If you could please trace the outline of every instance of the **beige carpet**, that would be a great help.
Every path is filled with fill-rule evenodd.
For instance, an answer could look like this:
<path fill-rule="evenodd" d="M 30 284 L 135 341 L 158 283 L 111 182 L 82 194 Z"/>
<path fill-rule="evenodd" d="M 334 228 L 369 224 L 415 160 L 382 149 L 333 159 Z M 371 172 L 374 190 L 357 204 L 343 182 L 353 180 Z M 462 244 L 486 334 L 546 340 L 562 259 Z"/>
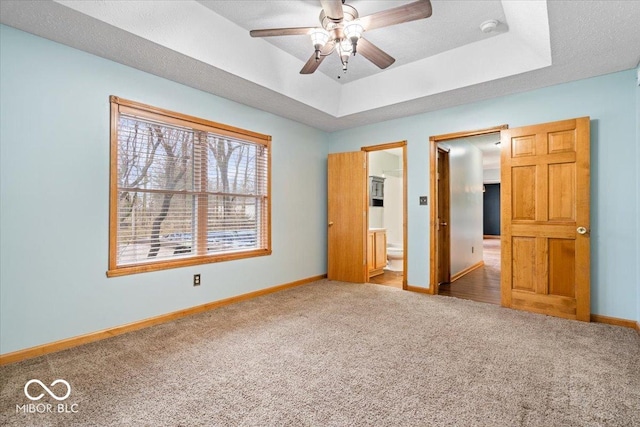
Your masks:
<path fill-rule="evenodd" d="M 380 285 L 359 285 L 322 281 L 114 338 L 1 368 L 1 425 L 108 426 L 594 426 L 640 426 L 640 336 L 631 329 L 557 319 L 454 298 L 422 295 Z M 29 379 L 40 379 L 46 386 L 59 378 L 68 381 L 72 390 L 64 404 L 76 413 L 16 413 L 16 406 L 31 403 L 22 390 Z M 36 383 L 29 387 L 30 395 L 46 394 L 34 404 L 59 404 Z M 66 390 L 60 383 L 51 390 L 60 397 Z"/>

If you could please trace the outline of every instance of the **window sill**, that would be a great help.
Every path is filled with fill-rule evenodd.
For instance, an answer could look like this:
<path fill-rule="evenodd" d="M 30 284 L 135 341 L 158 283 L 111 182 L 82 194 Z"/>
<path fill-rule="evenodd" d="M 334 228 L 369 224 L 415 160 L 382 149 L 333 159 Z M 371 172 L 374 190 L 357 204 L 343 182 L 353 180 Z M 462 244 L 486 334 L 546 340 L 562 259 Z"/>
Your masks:
<path fill-rule="evenodd" d="M 272 249 L 260 249 L 251 251 L 231 253 L 220 255 L 209 255 L 176 260 L 165 261 L 152 263 L 136 264 L 113 268 L 110 268 L 106 273 L 107 277 L 118 277 L 128 275 L 176 268 L 213 263 L 254 257 L 271 255 Z"/>

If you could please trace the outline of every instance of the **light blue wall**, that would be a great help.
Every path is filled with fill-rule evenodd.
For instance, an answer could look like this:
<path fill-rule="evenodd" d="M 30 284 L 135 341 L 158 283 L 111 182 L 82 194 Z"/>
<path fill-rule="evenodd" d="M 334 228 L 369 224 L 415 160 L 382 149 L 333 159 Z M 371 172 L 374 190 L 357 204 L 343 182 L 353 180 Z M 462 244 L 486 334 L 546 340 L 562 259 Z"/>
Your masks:
<path fill-rule="evenodd" d="M 489 100 L 338 132 L 331 135 L 330 152 L 358 151 L 360 147 L 401 140 L 408 140 L 408 180 L 409 214 L 408 280 L 411 285 L 429 287 L 429 206 L 418 206 L 418 196 L 429 194 L 429 136 L 507 124 L 514 127 L 584 116 L 591 116 L 592 170 L 591 198 L 592 202 L 591 246 L 592 264 L 592 313 L 628 319 L 638 318 L 638 283 L 640 279 L 637 267 L 640 248 L 638 244 L 639 188 L 636 125 L 637 109 L 636 105 L 635 69 Z"/>
<path fill-rule="evenodd" d="M 512 127 L 587 115 L 592 117 L 592 312 L 640 321 L 640 171 L 640 88 L 635 87 L 635 71 L 623 72 L 330 134 L 245 106 L 0 25 L 0 353 L 5 353 L 126 323 L 326 272 L 326 153 L 356 150 L 363 146 L 408 139 L 409 245 L 409 284 L 428 287 L 429 257 L 429 206 L 418 206 L 418 195 L 429 195 L 428 136 L 507 123 Z M 267 134 L 273 135 L 273 256 L 107 279 L 109 142 L 109 94 Z M 191 287 L 193 273 L 202 273 L 202 287 Z"/>
<path fill-rule="evenodd" d="M 327 133 L 245 106 L 0 25 L 0 195 L 0 354 L 119 325 L 248 292 L 326 273 L 326 177 Z M 270 256 L 107 279 L 108 240 L 109 140 L 109 94 L 271 135 L 272 140 L 272 220 L 273 252 Z M 192 287 L 193 273 L 202 273 L 202 286 Z"/>

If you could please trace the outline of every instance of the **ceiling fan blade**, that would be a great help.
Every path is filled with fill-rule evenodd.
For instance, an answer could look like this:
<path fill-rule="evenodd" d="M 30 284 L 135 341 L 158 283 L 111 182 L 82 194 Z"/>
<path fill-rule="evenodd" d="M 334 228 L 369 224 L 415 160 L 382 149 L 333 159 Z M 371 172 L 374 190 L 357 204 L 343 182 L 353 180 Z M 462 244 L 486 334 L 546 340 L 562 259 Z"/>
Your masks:
<path fill-rule="evenodd" d="M 332 41 L 330 41 L 321 49 L 320 56 L 318 61 L 316 61 L 315 56 L 315 52 L 311 56 L 300 71 L 300 74 L 310 74 L 314 73 L 326 56 L 332 52 L 335 43 Z"/>
<path fill-rule="evenodd" d="M 325 57 L 321 56 L 317 62 L 315 58 L 315 53 L 311 55 L 311 56 L 300 71 L 300 74 L 310 74 L 314 73 L 321 63 Z"/>
<path fill-rule="evenodd" d="M 251 37 L 268 37 L 275 36 L 298 35 L 308 35 L 315 27 L 298 27 L 296 28 L 285 28 L 265 29 L 251 30 L 250 33 Z"/>
<path fill-rule="evenodd" d="M 370 30 L 426 18 L 430 17 L 432 13 L 432 7 L 429 0 L 419 0 L 412 3 L 379 12 L 360 18 L 360 21 L 366 30 Z"/>
<path fill-rule="evenodd" d="M 338 21 L 342 20 L 344 17 L 342 6 L 342 0 L 321 0 L 320 2 L 325 13 L 331 20 Z"/>
<path fill-rule="evenodd" d="M 356 52 L 360 54 L 380 68 L 383 69 L 387 68 L 395 62 L 395 59 L 379 48 L 364 38 L 360 38 L 357 44 Z"/>

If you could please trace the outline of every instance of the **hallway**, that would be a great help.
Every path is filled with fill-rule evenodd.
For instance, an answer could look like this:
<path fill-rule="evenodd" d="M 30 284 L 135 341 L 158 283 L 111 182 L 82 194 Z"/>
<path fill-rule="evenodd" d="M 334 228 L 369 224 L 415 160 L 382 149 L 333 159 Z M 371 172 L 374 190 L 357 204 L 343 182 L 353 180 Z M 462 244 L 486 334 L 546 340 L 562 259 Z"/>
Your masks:
<path fill-rule="evenodd" d="M 501 256 L 500 239 L 483 239 L 483 258 L 485 265 L 469 273 L 452 283 L 439 286 L 438 295 L 450 296 L 482 302 L 500 305 L 500 261 Z"/>

